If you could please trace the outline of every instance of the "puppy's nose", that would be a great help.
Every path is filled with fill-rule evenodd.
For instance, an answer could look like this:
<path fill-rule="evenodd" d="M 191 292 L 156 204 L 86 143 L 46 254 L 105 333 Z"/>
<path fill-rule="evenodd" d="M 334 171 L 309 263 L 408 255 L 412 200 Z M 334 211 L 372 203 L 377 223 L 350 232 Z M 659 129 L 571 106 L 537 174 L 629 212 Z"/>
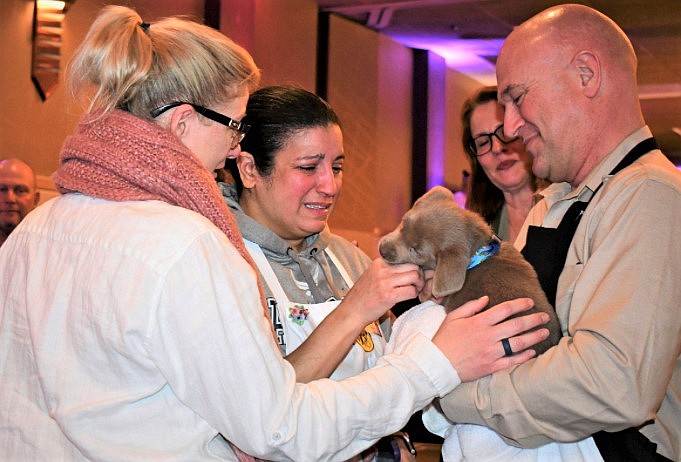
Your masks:
<path fill-rule="evenodd" d="M 389 242 L 385 240 L 381 240 L 379 244 L 379 252 L 383 259 L 390 263 L 394 262 L 396 258 L 396 247 Z"/>

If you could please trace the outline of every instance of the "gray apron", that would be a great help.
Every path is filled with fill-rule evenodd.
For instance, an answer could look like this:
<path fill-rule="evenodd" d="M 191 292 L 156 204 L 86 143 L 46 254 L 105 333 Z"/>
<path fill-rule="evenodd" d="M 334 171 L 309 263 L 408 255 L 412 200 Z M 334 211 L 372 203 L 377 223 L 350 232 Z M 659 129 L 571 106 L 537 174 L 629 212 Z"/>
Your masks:
<path fill-rule="evenodd" d="M 301 345 L 326 316 L 341 303 L 337 300 L 320 303 L 299 303 L 289 300 L 282 286 L 262 250 L 257 244 L 244 239 L 246 247 L 256 264 L 264 280 L 272 292 L 275 299 L 277 312 L 283 326 L 286 349 L 285 354 L 289 354 Z M 386 342 L 377 321 L 365 327 L 364 331 L 360 334 L 346 356 L 330 377 L 335 380 L 353 376 L 375 365 L 378 358 L 384 354 Z M 326 253 L 338 270 L 348 287 L 352 287 L 353 282 L 345 268 L 341 264 L 331 250 L 327 248 Z"/>

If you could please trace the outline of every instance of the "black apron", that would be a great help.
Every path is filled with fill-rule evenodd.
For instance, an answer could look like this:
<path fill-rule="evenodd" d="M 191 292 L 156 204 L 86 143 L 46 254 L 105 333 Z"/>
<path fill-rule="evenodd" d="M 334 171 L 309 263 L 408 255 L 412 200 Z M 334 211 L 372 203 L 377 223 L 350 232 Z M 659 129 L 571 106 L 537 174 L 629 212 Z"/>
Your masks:
<path fill-rule="evenodd" d="M 555 307 L 558 280 L 565 264 L 568 250 L 580 220 L 590 201 L 577 201 L 570 206 L 557 228 L 546 228 L 534 226 L 529 226 L 527 234 L 526 244 L 521 253 L 525 258 L 535 269 L 542 287 L 550 303 Z M 664 461 L 668 459 L 656 453 L 656 444 L 651 442 L 635 428 L 632 428 L 617 432 L 609 432 L 601 431 L 593 435 L 596 444 L 605 462 L 658 461 Z M 657 148 L 655 140 L 651 137 L 642 141 L 633 148 L 609 174 L 614 175 L 624 168 L 630 165 L 641 156 Z M 593 198 L 602 185 L 602 182 L 590 197 Z"/>

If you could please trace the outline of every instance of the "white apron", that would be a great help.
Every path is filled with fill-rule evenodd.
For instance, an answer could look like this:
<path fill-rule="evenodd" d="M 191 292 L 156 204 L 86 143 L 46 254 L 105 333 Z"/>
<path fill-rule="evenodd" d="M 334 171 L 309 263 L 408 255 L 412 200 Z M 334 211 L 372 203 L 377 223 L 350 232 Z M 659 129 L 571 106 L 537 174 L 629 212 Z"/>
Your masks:
<path fill-rule="evenodd" d="M 312 304 L 298 303 L 290 301 L 260 246 L 248 240 L 244 239 L 246 247 L 258 267 L 261 274 L 276 299 L 277 311 L 283 327 L 287 355 L 300 346 L 329 313 L 337 307 L 340 301 L 333 301 Z M 355 375 L 375 365 L 378 358 L 384 354 L 385 340 L 378 323 L 374 322 L 367 326 L 357 339 L 346 356 L 333 373 L 330 378 L 337 380 Z M 352 288 L 353 282 L 346 270 L 340 263 L 328 247 L 325 252 L 334 264 L 348 286 Z"/>

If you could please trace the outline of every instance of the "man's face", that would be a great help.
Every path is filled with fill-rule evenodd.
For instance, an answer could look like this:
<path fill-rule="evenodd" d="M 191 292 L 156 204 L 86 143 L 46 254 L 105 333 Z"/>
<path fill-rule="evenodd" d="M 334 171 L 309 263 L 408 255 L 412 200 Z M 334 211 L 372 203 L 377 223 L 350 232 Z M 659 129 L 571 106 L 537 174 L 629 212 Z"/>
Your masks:
<path fill-rule="evenodd" d="M 572 183 L 586 154 L 582 139 L 585 135 L 584 114 L 580 105 L 582 100 L 579 86 L 571 70 L 569 56 L 552 46 L 550 40 L 536 41 L 529 46 L 522 36 L 504 44 L 497 63 L 497 75 L 500 103 L 505 107 L 504 128 L 508 137 L 521 136 L 533 160 L 532 169 L 536 176 L 555 182 L 566 181 Z"/>
<path fill-rule="evenodd" d="M 0 233 L 5 235 L 9 234 L 30 211 L 34 209 L 39 200 L 39 195 L 36 190 L 34 174 L 27 165 L 11 160 L 0 161 Z"/>
<path fill-rule="evenodd" d="M 538 91 L 541 87 L 539 74 L 529 71 L 535 66 L 529 66 L 528 57 L 511 43 L 504 51 L 497 65 L 497 76 L 499 84 L 499 101 L 504 107 L 504 126 L 505 134 L 510 137 L 520 136 L 533 159 L 533 171 L 538 177 L 546 178 L 550 173 L 549 160 L 546 156 L 547 130 L 550 119 L 549 114 L 543 109 L 543 92 Z"/>

